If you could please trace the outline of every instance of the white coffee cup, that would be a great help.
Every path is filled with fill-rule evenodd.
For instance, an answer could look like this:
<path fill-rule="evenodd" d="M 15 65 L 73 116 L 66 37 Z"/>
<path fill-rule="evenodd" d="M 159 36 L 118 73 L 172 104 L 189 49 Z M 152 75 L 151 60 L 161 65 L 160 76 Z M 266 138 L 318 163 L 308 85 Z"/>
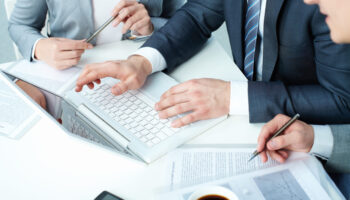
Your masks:
<path fill-rule="evenodd" d="M 230 190 L 224 187 L 218 186 L 203 186 L 205 187 L 200 187 L 199 189 L 192 193 L 188 199 L 189 200 L 197 200 L 203 197 L 210 195 L 216 195 L 224 197 L 230 200 L 239 200 L 237 196 Z"/>

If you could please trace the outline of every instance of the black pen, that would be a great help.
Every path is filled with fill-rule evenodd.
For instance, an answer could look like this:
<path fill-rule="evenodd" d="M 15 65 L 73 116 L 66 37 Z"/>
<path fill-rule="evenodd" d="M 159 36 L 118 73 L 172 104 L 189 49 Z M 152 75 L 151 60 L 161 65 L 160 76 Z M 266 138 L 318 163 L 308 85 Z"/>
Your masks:
<path fill-rule="evenodd" d="M 277 131 L 266 143 L 272 139 L 276 137 L 282 133 L 287 128 L 299 118 L 300 116 L 301 115 L 297 114 L 292 118 Z M 255 158 L 255 157 L 261 153 L 256 150 L 255 150 L 252 155 L 248 161 L 248 162 Z"/>

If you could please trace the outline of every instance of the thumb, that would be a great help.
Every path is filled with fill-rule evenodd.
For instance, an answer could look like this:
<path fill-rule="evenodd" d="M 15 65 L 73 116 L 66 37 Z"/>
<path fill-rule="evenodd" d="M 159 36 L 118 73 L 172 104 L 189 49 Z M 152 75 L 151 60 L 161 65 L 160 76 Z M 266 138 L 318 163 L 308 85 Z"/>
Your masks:
<path fill-rule="evenodd" d="M 294 143 L 295 137 L 294 138 L 293 134 L 289 134 L 285 135 L 282 135 L 275 138 L 271 140 L 267 143 L 267 146 L 268 150 L 274 150 L 283 149 L 288 146 Z"/>

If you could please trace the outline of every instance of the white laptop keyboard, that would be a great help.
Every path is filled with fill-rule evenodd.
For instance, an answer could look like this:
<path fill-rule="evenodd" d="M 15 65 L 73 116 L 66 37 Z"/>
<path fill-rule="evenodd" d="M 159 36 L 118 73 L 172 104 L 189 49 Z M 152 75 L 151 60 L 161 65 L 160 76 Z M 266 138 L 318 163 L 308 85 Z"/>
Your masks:
<path fill-rule="evenodd" d="M 155 102 L 137 90 L 129 91 L 121 95 L 116 96 L 111 93 L 111 87 L 107 84 L 101 84 L 92 91 L 85 91 L 81 94 L 100 109 L 108 114 L 113 119 L 123 126 L 138 138 L 142 142 L 151 147 L 161 142 L 181 130 L 181 129 L 171 127 L 171 123 L 176 117 L 168 119 L 159 119 L 158 114 L 154 109 Z"/>

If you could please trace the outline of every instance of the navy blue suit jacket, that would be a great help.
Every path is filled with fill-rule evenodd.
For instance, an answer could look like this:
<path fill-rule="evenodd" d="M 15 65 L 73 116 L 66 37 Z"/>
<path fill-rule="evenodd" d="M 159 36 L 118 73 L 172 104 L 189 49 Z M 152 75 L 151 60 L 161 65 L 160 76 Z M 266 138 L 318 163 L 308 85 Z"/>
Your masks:
<path fill-rule="evenodd" d="M 291 116 L 296 113 L 300 113 L 304 121 L 317 124 L 332 123 L 350 123 L 350 45 L 336 45 L 330 40 L 329 30 L 325 22 L 325 18 L 319 11 L 318 7 L 304 4 L 302 0 L 267 0 L 264 31 L 263 81 L 250 81 L 248 85 L 250 122 L 266 122 L 280 112 Z M 233 56 L 238 68 L 243 69 L 244 52 L 243 43 L 246 0 L 189 0 L 187 4 L 174 15 L 164 27 L 157 32 L 145 43 L 143 47 L 152 47 L 158 49 L 165 59 L 167 63 L 168 70 L 171 70 L 191 57 L 198 52 L 208 39 L 213 31 L 220 27 L 225 20 Z"/>

